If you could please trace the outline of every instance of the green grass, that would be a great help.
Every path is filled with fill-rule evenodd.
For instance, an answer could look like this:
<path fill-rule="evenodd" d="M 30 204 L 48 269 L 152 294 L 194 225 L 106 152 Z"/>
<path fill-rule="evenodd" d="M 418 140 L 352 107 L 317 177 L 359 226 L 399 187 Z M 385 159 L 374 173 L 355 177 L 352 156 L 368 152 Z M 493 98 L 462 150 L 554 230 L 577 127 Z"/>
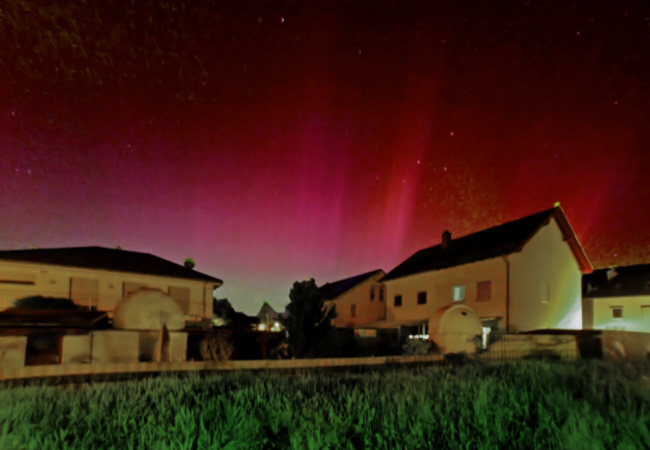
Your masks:
<path fill-rule="evenodd" d="M 298 376 L 239 373 L 150 378 L 138 381 L 84 385 L 80 388 L 37 386 L 1 389 L 0 396 L 0 449 L 7 449 L 136 449 L 239 449 L 294 448 L 299 449 L 344 448 L 399 449 L 425 448 L 500 449 L 508 448 L 625 449 L 650 448 L 650 393 L 636 368 L 590 361 L 573 363 L 528 362 L 513 364 L 415 369 L 391 369 L 361 374 L 331 374 L 313 372 Z"/>

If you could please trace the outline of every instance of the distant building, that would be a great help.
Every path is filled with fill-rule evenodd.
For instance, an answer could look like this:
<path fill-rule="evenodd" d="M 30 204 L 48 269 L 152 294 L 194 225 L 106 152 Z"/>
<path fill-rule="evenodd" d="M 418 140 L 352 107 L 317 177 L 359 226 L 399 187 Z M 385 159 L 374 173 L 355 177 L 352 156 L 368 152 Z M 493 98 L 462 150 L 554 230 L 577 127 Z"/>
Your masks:
<path fill-rule="evenodd" d="M 441 334 L 446 318 L 449 324 L 467 321 L 467 328 L 487 335 L 494 327 L 511 332 L 548 328 L 580 329 L 582 325 L 581 292 L 581 276 L 592 271 L 591 265 L 560 206 L 453 240 L 449 231 L 443 233 L 441 244 L 420 250 L 387 274 L 381 281 L 385 288 L 387 302 L 385 319 L 369 325 L 374 328 L 402 328 L 404 333 L 418 335 Z"/>
<path fill-rule="evenodd" d="M 224 283 L 220 279 L 198 272 L 189 267 L 171 262 L 151 254 L 99 247 L 63 248 L 0 251 L 0 310 L 12 307 L 16 300 L 31 296 L 59 297 L 70 298 L 77 304 L 90 310 L 108 311 L 110 316 L 118 302 L 128 294 L 142 288 L 158 289 L 175 299 L 189 320 L 212 319 L 213 291 Z"/>
<path fill-rule="evenodd" d="M 277 313 L 271 306 L 268 302 L 264 302 L 257 316 L 259 320 L 258 328 L 262 331 L 281 331 L 284 327 L 281 321 L 283 314 Z"/>
<path fill-rule="evenodd" d="M 583 323 L 585 329 L 599 329 L 650 332 L 650 264 L 608 268 L 596 270 L 592 273 L 584 275 L 582 280 L 583 294 Z"/>
<path fill-rule="evenodd" d="M 333 321 L 333 325 L 339 328 L 350 328 L 371 323 L 384 318 L 386 309 L 385 293 L 380 281 L 385 274 L 383 270 L 380 269 L 323 285 L 318 289 L 328 305 L 336 305 L 337 316 Z"/>

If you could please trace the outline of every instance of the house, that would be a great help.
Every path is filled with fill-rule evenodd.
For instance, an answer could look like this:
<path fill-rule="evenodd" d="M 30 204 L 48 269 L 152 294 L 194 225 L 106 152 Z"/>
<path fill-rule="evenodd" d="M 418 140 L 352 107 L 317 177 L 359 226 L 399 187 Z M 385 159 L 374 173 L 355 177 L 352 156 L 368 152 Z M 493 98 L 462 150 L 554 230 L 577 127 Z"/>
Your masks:
<path fill-rule="evenodd" d="M 650 332 L 650 264 L 628 266 L 599 269 L 583 276 L 583 325 L 585 329 L 600 329 Z"/>
<path fill-rule="evenodd" d="M 281 331 L 284 327 L 282 326 L 281 319 L 283 315 L 276 312 L 271 306 L 268 302 L 264 302 L 260 310 L 257 315 L 257 318 L 259 318 L 259 324 L 258 328 L 262 331 L 266 330 L 271 331 Z"/>
<path fill-rule="evenodd" d="M 385 303 L 385 292 L 379 282 L 385 274 L 384 270 L 379 269 L 323 285 L 318 289 L 327 305 L 336 305 L 337 316 L 333 321 L 334 326 L 340 328 L 350 328 L 374 322 L 378 320 L 384 319 L 386 310 Z"/>
<path fill-rule="evenodd" d="M 562 209 L 557 207 L 465 236 L 453 239 L 448 231 L 443 232 L 441 244 L 418 251 L 386 275 L 380 282 L 385 286 L 387 299 L 385 320 L 369 325 L 375 328 L 397 327 L 408 334 L 433 335 L 478 329 L 478 334 L 483 333 L 484 342 L 491 330 L 496 328 L 513 332 L 549 328 L 582 329 L 581 294 L 581 275 L 592 272 L 591 265 Z"/>
<path fill-rule="evenodd" d="M 74 247 L 43 249 L 0 251 L 0 311 L 12 307 L 16 300 L 30 296 L 61 297 L 70 298 L 77 304 L 90 310 L 107 311 L 111 317 L 116 305 L 128 294 L 142 288 L 158 289 L 175 299 L 188 320 L 212 319 L 213 291 L 223 284 L 221 280 L 150 254 L 102 247 Z"/>

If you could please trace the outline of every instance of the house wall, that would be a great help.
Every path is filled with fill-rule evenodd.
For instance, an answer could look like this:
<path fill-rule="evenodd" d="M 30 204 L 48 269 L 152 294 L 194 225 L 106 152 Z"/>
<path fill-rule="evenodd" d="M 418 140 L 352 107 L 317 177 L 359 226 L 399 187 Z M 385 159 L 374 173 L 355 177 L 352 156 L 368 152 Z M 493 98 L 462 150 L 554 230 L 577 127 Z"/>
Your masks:
<path fill-rule="evenodd" d="M 638 296 L 605 297 L 595 298 L 588 298 L 584 301 L 592 303 L 592 328 L 596 329 L 611 330 L 620 330 L 642 332 L 650 332 L 650 296 L 642 295 Z M 611 310 L 615 307 L 622 307 L 622 318 L 614 318 Z"/>
<path fill-rule="evenodd" d="M 548 225 L 544 226 L 524 247 L 521 252 L 507 256 L 510 263 L 510 326 L 512 331 L 523 331 L 546 328 L 582 329 L 581 288 L 581 273 L 577 262 L 567 243 L 563 241 L 563 236 L 555 220 L 551 220 Z"/>
<path fill-rule="evenodd" d="M 139 274 L 28 263 L 0 261 L 0 311 L 13 306 L 14 301 L 25 297 L 39 295 L 50 297 L 71 298 L 71 278 L 96 280 L 96 292 L 89 292 L 75 295 L 74 302 L 82 306 L 95 307 L 99 310 L 112 312 L 118 302 L 123 298 L 125 287 L 143 286 L 160 289 L 169 294 L 171 286 L 172 294 L 182 305 L 189 318 L 211 318 L 214 283 L 176 278 Z"/>
<path fill-rule="evenodd" d="M 368 324 L 384 318 L 386 301 L 386 296 L 384 293 L 384 302 L 379 302 L 379 284 L 376 282 L 386 273 L 379 272 L 341 295 L 328 303 L 336 305 L 337 318 L 333 320 L 333 325 L 340 328 Z M 352 317 L 351 310 L 352 305 L 356 305 L 356 317 Z M 371 300 L 371 286 L 375 291 L 374 300 Z"/>
<path fill-rule="evenodd" d="M 505 313 L 506 279 L 506 266 L 504 261 L 500 259 L 493 259 L 463 265 L 441 270 L 422 273 L 387 281 L 385 282 L 387 294 L 387 304 L 386 321 L 406 321 L 417 320 L 428 321 L 439 308 L 455 304 L 464 304 L 472 308 L 480 318 L 495 317 L 502 317 Z M 484 301 L 477 301 L 477 282 L 491 281 L 491 293 L 490 300 Z M 453 287 L 459 285 L 465 285 L 465 298 L 461 301 L 453 302 Z M 418 292 L 427 292 L 426 304 L 418 304 Z M 402 307 L 395 307 L 395 295 L 402 295 Z"/>

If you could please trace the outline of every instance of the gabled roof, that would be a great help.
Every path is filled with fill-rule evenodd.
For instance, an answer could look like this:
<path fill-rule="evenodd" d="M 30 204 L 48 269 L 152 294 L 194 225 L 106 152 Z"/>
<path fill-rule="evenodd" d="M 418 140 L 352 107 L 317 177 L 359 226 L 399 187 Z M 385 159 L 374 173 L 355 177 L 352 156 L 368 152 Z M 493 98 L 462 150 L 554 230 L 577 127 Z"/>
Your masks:
<path fill-rule="evenodd" d="M 318 288 L 324 300 L 333 300 L 374 275 L 384 271 L 381 269 L 380 269 L 337 281 L 330 283 L 328 283 Z"/>
<path fill-rule="evenodd" d="M 594 270 L 591 274 L 583 275 L 582 281 L 583 291 L 583 297 L 588 298 L 631 296 L 639 296 L 641 295 L 650 296 L 650 264 L 643 264 L 639 265 L 635 265 Z"/>
<path fill-rule="evenodd" d="M 71 267 L 143 274 L 206 281 L 222 284 L 221 280 L 186 267 L 150 254 L 95 246 L 96 247 L 77 247 L 23 250 L 0 251 L 0 260 L 57 265 Z"/>
<path fill-rule="evenodd" d="M 438 270 L 507 255 L 521 251 L 526 244 L 544 225 L 555 219 L 563 235 L 563 240 L 567 242 L 583 273 L 590 273 L 592 268 L 590 263 L 575 235 L 564 213 L 560 207 L 555 207 L 526 217 L 452 240 L 446 249 L 439 245 L 420 250 L 387 274 L 382 281 L 386 281 L 424 272 Z"/>
<path fill-rule="evenodd" d="M 276 319 L 282 316 L 282 315 L 276 312 L 273 308 L 268 302 L 264 302 L 260 310 L 256 316 L 257 317 L 261 319 L 263 318 L 266 319 L 267 317 L 271 319 Z"/>

